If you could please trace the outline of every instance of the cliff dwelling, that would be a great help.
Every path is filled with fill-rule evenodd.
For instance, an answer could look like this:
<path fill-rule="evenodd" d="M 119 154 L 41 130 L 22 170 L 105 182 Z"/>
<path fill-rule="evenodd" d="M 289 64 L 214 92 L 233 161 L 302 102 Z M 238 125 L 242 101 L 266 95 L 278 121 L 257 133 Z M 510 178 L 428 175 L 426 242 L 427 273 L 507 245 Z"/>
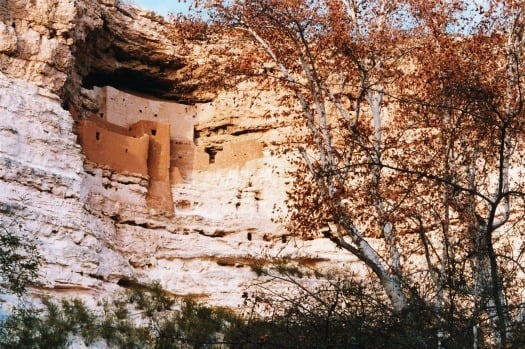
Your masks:
<path fill-rule="evenodd" d="M 87 159 L 97 164 L 106 166 L 117 172 L 135 174 L 150 179 L 146 201 L 148 206 L 168 212 L 173 212 L 174 204 L 171 189 L 172 185 L 190 181 L 193 172 L 243 165 L 249 160 L 262 157 L 263 145 L 255 140 L 238 139 L 216 146 L 196 143 L 198 135 L 194 130 L 198 120 L 199 106 L 179 104 L 175 102 L 139 96 L 108 86 L 94 88 L 99 108 L 98 113 L 86 115 L 78 123 L 79 142 Z"/>

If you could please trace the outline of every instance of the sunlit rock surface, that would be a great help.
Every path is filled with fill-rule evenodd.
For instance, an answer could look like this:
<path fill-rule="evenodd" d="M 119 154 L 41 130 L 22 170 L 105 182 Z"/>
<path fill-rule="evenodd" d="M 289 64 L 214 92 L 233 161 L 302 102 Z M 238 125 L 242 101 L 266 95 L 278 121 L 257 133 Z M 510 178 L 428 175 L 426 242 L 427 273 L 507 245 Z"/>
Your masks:
<path fill-rule="evenodd" d="M 286 212 L 284 202 L 290 180 L 285 174 L 291 165 L 275 152 L 290 130 L 271 116 L 278 110 L 274 97 L 266 93 L 254 95 L 254 86 L 240 85 L 233 91 L 215 91 L 211 102 L 204 81 L 183 80 L 192 64 L 205 64 L 205 57 L 196 57 L 168 38 L 163 18 L 115 1 L 27 1 L 8 0 L 0 2 L 0 216 L 4 223 L 33 236 L 44 257 L 40 277 L 41 287 L 31 291 L 100 297 L 134 283 L 149 283 L 156 279 L 172 294 L 190 295 L 214 304 L 236 306 L 243 302 L 242 295 L 259 278 L 252 266 L 271 262 L 275 257 L 288 257 L 309 266 L 325 264 L 344 268 L 349 258 L 326 239 L 302 241 L 290 237 L 277 219 Z M 78 124 L 87 117 L 103 115 L 104 121 L 125 129 L 133 121 L 160 118 L 158 103 L 169 103 L 168 116 L 160 121 L 171 126 L 169 176 L 167 189 L 173 201 L 169 211 L 148 204 L 152 174 L 121 171 L 88 158 L 77 140 Z M 99 99 L 104 85 L 117 97 L 130 96 L 137 104 L 110 104 Z M 192 100 L 192 105 L 173 104 Z M 139 107 L 146 102 L 150 109 Z"/>

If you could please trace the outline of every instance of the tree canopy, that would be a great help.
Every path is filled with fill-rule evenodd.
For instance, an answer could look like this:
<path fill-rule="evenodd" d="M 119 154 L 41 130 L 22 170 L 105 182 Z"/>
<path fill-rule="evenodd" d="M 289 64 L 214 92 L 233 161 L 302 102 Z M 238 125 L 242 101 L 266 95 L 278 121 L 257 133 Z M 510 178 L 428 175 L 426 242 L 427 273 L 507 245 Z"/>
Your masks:
<path fill-rule="evenodd" d="M 278 89 L 285 89 L 291 97 L 280 99 L 281 107 L 292 112 L 300 144 L 293 143 L 297 156 L 294 186 L 289 194 L 290 224 L 296 234 L 311 235 L 326 226 L 330 227 L 332 241 L 358 258 L 373 272 L 395 312 L 403 313 L 415 296 L 435 309 L 437 321 L 444 323 L 454 317 L 454 312 L 467 312 L 471 315 L 474 347 L 485 341 L 504 347 L 512 341 L 514 328 L 521 321 L 523 252 L 521 244 L 524 225 L 523 165 L 525 4 L 521 1 L 488 0 L 475 5 L 470 1 L 372 0 L 235 0 L 231 1 L 203 1 L 216 27 L 244 35 L 261 54 L 242 57 L 242 73 L 261 83 L 270 82 Z M 447 336 L 444 325 L 438 336 L 440 342 Z"/>

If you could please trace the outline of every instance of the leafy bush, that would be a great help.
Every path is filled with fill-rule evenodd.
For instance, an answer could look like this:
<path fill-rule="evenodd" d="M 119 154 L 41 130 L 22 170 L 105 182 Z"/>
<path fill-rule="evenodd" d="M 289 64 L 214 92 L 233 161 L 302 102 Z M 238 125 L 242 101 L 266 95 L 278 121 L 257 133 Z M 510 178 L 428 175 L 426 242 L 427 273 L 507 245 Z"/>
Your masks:
<path fill-rule="evenodd" d="M 459 348 L 472 347 L 472 319 L 458 312 L 441 319 L 434 309 L 428 307 L 414 294 L 411 298 L 411 306 L 402 313 L 394 312 L 377 284 L 349 279 L 326 279 L 321 286 L 309 288 L 297 282 L 294 296 L 282 294 L 269 289 L 245 296 L 244 313 L 237 315 L 226 309 L 210 307 L 189 299 L 170 297 L 157 283 L 147 288 L 137 287 L 130 289 L 104 304 L 102 313 L 96 314 L 77 299 L 58 302 L 43 299 L 44 310 L 18 308 L 0 327 L 0 347 L 8 349 L 30 349 L 67 348 L 74 336 L 82 338 L 87 346 L 103 339 L 112 348 L 171 349 L 202 348 L 241 349 L 264 348 L 375 348 L 428 348 L 437 347 L 438 333 L 442 333 L 442 348 Z M 521 343 L 523 339 L 518 330 L 514 342 Z"/>
<path fill-rule="evenodd" d="M 159 349 L 192 348 L 207 348 L 212 345 L 221 343 L 224 332 L 228 331 L 229 325 L 239 319 L 229 311 L 218 308 L 214 308 L 203 305 L 189 299 L 182 300 L 180 311 L 173 314 L 159 323 L 157 327 L 155 348 Z"/>
<path fill-rule="evenodd" d="M 411 300 L 411 306 L 402 313 L 394 312 L 376 284 L 350 279 L 326 280 L 323 285 L 311 288 L 295 283 L 297 291 L 294 296 L 276 293 L 269 289 L 254 294 L 246 298 L 245 309 L 241 321 L 233 322 L 226 332 L 225 343 L 231 343 L 231 348 L 249 349 L 256 348 L 381 348 L 428 348 L 437 347 L 438 339 L 437 335 L 441 330 L 444 334 L 442 342 L 444 348 L 462 348 L 472 346 L 472 332 L 468 318 L 456 315 L 447 322 L 439 322 L 439 318 L 434 309 L 427 307 L 414 296 Z M 261 317 L 260 313 L 267 314 Z"/>
<path fill-rule="evenodd" d="M 0 279 L 4 282 L 0 287 L 0 291 L 11 291 L 18 295 L 23 294 L 27 285 L 31 284 L 36 279 L 41 257 L 33 240 L 24 235 L 22 231 L 22 226 L 14 222 L 6 223 L 0 221 Z"/>
<path fill-rule="evenodd" d="M 88 343 L 96 337 L 96 329 L 94 325 L 95 316 L 87 309 L 81 301 L 77 300 L 69 301 L 65 300 L 58 304 L 48 299 L 43 299 L 43 303 L 45 307 L 45 311 L 41 312 L 33 309 L 27 309 L 22 307 L 16 308 L 11 316 L 4 322 L 0 328 L 0 343 L 2 348 L 10 349 L 41 348 L 67 348 L 69 341 L 69 336 L 78 334 L 84 337 Z"/>
<path fill-rule="evenodd" d="M 146 288 L 133 288 L 120 295 L 110 302 L 106 301 L 103 306 L 103 314 L 97 314 L 85 306 L 83 302 L 77 299 L 58 302 L 43 298 L 43 310 L 38 310 L 21 307 L 15 309 L 9 318 L 0 325 L 0 347 L 8 349 L 58 349 L 67 348 L 74 336 L 82 338 L 87 346 L 98 340 L 104 340 L 111 348 L 134 349 L 149 349 L 204 348 L 219 341 L 222 333 L 237 318 L 226 310 L 204 306 L 190 299 L 176 299 L 167 295 L 157 282 Z M 180 310 L 171 310 L 177 300 Z"/>

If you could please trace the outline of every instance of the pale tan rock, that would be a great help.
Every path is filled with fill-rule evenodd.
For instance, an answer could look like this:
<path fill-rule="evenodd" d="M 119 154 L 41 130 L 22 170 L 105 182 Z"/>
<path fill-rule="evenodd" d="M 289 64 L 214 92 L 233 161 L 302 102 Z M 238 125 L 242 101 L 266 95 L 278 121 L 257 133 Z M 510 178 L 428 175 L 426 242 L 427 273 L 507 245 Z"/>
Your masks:
<path fill-rule="evenodd" d="M 291 167 L 287 159 L 275 155 L 274 151 L 290 131 L 277 121 L 276 96 L 268 93 L 253 94 L 255 86 L 242 83 L 236 91 L 208 91 L 203 70 L 190 74 L 210 50 L 197 47 L 187 50 L 171 40 L 168 28 L 161 17 L 112 0 L 53 1 L 49 0 L 25 1 L 6 0 L 0 3 L 0 46 L 0 174 L 0 221 L 19 220 L 24 231 L 34 237 L 45 258 L 39 278 L 47 292 L 58 291 L 76 296 L 102 297 L 118 288 L 119 279 L 147 283 L 157 280 L 169 291 L 181 295 L 195 295 L 214 304 L 236 306 L 243 302 L 241 295 L 259 278 L 252 268 L 254 263 L 280 257 L 316 257 L 321 261 L 331 258 L 341 263 L 353 260 L 325 240 L 302 242 L 282 237 L 288 232 L 273 219 L 286 212 L 284 204 L 286 189 L 290 182 L 283 170 Z M 169 175 L 170 186 L 161 189 L 173 199 L 172 215 L 147 205 L 152 176 L 145 172 L 131 173 L 89 161 L 79 144 L 75 130 L 81 118 L 101 113 L 108 123 L 127 128 L 136 122 L 157 120 L 170 125 L 169 171 L 163 172 L 163 184 Z M 119 84 L 134 90 L 134 94 L 116 90 Z M 192 105 L 175 104 L 173 99 L 198 102 Z M 96 88 L 97 83 L 112 83 L 112 88 Z M 154 84 L 137 92 L 148 80 Z M 167 170 L 168 158 L 163 158 L 162 165 Z"/>
<path fill-rule="evenodd" d="M 16 51 L 17 47 L 17 42 L 18 42 L 14 28 L 5 24 L 5 23 L 0 21 L 0 53 L 8 54 L 12 54 Z"/>
<path fill-rule="evenodd" d="M 326 240 L 302 242 L 282 239 L 283 228 L 270 220 L 275 216 L 274 205 L 283 201 L 286 178 L 274 175 L 273 166 L 285 166 L 264 149 L 262 157 L 224 167 L 210 167 L 193 173 L 192 177 L 171 187 L 176 204 L 173 217 L 168 217 L 148 208 L 146 204 L 148 178 L 115 172 L 85 161 L 73 131 L 73 119 L 60 106 L 60 98 L 35 86 L 0 75 L 0 132 L 4 137 L 0 137 L 0 207 L 8 207 L 23 221 L 23 229 L 34 236 L 45 258 L 40 279 L 48 292 L 56 290 L 63 294 L 103 297 L 118 288 L 117 282 L 123 279 L 146 283 L 158 280 L 167 290 L 176 294 L 197 296 L 211 303 L 235 307 L 244 301 L 241 296 L 258 278 L 252 267 L 256 263 L 278 257 L 300 258 L 304 257 L 348 263 L 351 259 Z M 5 210 L 0 210 L 1 220 L 10 219 Z"/>

